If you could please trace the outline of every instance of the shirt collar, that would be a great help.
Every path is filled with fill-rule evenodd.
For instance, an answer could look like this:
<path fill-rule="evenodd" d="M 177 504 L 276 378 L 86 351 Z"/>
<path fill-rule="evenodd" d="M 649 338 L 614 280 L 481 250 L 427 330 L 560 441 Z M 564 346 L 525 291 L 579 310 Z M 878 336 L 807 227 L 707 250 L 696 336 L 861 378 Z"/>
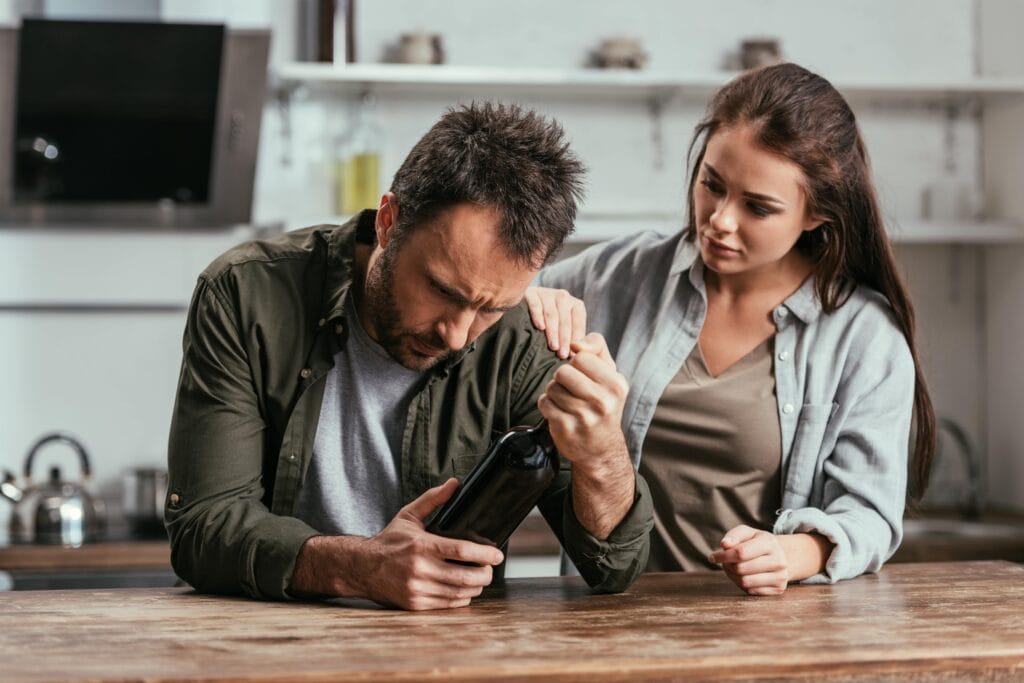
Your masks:
<path fill-rule="evenodd" d="M 377 210 L 368 209 L 359 213 L 340 227 L 328 232 L 323 233 L 327 249 L 327 268 L 322 308 L 322 319 L 329 321 L 340 319 L 344 316 L 346 302 L 355 274 L 355 253 L 357 244 L 372 244 L 375 239 L 373 229 Z"/>

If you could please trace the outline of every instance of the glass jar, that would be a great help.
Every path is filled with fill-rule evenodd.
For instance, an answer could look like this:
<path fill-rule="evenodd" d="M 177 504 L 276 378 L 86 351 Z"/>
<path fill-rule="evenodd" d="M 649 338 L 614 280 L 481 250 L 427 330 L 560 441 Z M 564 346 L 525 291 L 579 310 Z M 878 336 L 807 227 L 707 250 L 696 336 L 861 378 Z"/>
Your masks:
<path fill-rule="evenodd" d="M 380 185 L 379 178 L 382 134 L 376 120 L 376 97 L 366 92 L 363 96 L 350 126 L 339 135 L 335 144 L 334 157 L 335 213 L 341 216 L 350 216 L 366 208 L 377 208 L 380 198 Z"/>

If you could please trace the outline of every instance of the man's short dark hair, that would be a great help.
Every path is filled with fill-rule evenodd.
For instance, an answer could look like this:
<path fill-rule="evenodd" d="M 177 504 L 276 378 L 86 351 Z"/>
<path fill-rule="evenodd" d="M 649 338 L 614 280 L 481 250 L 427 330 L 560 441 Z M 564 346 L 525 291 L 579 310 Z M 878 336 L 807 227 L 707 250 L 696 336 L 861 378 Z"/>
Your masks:
<path fill-rule="evenodd" d="M 512 257 L 539 268 L 557 251 L 574 228 L 578 201 L 582 198 L 585 167 L 571 150 L 560 124 L 514 104 L 474 103 L 450 109 L 415 145 L 395 175 L 391 188 L 399 206 L 396 236 L 399 240 L 412 229 L 430 221 L 442 211 L 456 204 L 466 202 L 495 209 L 500 216 L 499 236 Z"/>

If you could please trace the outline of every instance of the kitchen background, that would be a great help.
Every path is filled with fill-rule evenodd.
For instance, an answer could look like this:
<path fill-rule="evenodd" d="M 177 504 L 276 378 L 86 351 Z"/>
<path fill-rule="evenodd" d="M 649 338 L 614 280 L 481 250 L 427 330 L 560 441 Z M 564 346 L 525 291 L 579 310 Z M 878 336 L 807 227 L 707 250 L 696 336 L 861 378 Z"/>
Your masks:
<path fill-rule="evenodd" d="M 309 53 L 308 5 L 287 0 L 0 1 L 0 25 L 16 26 L 22 16 L 226 23 L 230 29 L 271 31 L 268 85 L 260 133 L 251 224 L 202 230 L 130 229 L 106 225 L 33 227 L 9 221 L 0 231 L 0 467 L 20 473 L 26 449 L 42 433 L 59 428 L 79 436 L 93 458 L 93 485 L 116 505 L 121 476 L 130 467 L 165 464 L 168 423 L 176 385 L 184 314 L 196 275 L 215 255 L 242 239 L 341 218 L 334 196 L 336 150 L 360 114 L 377 126 L 382 190 L 414 141 L 454 102 L 488 98 L 524 102 L 562 121 L 574 147 L 590 167 L 587 196 L 569 253 L 592 241 L 643 229 L 674 230 L 682 224 L 685 149 L 708 96 L 738 66 L 742 41 L 770 37 L 785 57 L 822 73 L 846 93 L 861 120 L 890 227 L 917 304 L 924 359 L 937 413 L 949 420 L 932 504 L 964 507 L 972 497 L 990 510 L 1024 514 L 1024 363 L 1020 359 L 1024 329 L 1024 155 L 1024 48 L 1017 34 L 1024 21 L 1024 4 L 1016 0 L 740 0 L 706 3 L 672 0 L 600 1 L 354 0 L 353 65 L 311 65 L 298 62 Z M 640 71 L 584 69 L 603 40 L 618 36 L 637 39 L 646 59 Z M 375 65 L 402 57 L 401 34 L 438 34 L 442 66 Z M 36 472 L 56 461 L 69 471 L 68 454 L 55 447 L 41 456 Z M 0 502 L 0 536 L 11 506 Z"/>

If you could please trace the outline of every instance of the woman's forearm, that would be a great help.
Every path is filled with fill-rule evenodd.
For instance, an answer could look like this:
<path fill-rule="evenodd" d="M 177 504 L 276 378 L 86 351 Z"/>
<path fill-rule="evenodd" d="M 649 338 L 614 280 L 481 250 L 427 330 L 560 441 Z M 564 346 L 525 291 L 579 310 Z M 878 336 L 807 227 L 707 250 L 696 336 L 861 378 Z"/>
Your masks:
<path fill-rule="evenodd" d="M 799 581 L 823 572 L 828 559 L 834 546 L 827 538 L 818 534 L 808 533 L 784 534 L 776 536 L 785 554 L 791 581 Z"/>

